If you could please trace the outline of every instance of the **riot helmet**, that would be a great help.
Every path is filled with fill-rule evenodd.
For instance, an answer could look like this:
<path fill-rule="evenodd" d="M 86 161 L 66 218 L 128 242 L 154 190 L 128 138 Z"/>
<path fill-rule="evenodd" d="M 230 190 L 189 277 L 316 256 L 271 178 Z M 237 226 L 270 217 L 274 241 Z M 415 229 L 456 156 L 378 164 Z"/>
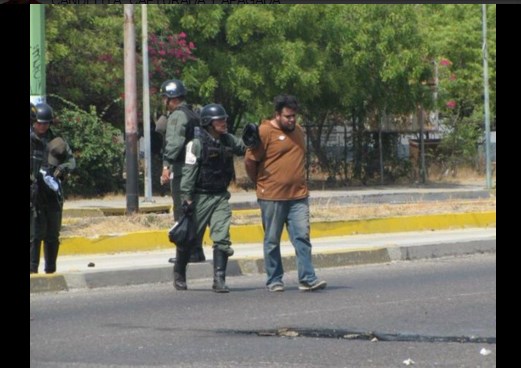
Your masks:
<path fill-rule="evenodd" d="M 244 143 L 247 148 L 255 149 L 260 143 L 259 127 L 256 124 L 252 123 L 247 123 L 244 128 L 243 131 L 242 139 Z"/>
<path fill-rule="evenodd" d="M 36 108 L 36 119 L 38 122 L 49 123 L 53 121 L 53 111 L 51 107 L 48 104 L 44 103 L 40 103 L 35 106 Z"/>
<path fill-rule="evenodd" d="M 201 127 L 205 127 L 211 124 L 213 120 L 225 119 L 229 118 L 223 106 L 221 105 L 212 103 L 207 105 L 202 108 L 201 113 Z"/>
<path fill-rule="evenodd" d="M 186 89 L 182 81 L 176 79 L 172 79 L 170 80 L 166 80 L 161 86 L 160 91 L 160 95 L 169 98 L 174 98 L 187 95 L 186 94 Z"/>
<path fill-rule="evenodd" d="M 56 137 L 48 143 L 48 164 L 53 166 L 57 166 L 62 163 L 66 160 L 67 152 L 67 146 L 64 140 L 60 137 Z"/>

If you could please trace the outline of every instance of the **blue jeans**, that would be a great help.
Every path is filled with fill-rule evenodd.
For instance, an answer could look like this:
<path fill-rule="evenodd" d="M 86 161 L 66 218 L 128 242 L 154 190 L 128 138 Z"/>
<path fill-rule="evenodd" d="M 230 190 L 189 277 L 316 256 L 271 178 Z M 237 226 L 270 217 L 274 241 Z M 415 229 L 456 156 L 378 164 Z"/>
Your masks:
<path fill-rule="evenodd" d="M 309 207 L 308 198 L 288 201 L 278 201 L 258 200 L 261 209 L 264 234 L 264 254 L 265 268 L 267 275 L 267 280 L 266 284 L 268 287 L 276 283 L 282 283 L 283 273 L 284 275 L 280 249 L 280 241 L 284 225 L 286 225 L 290 239 L 295 249 L 297 262 L 298 278 L 299 282 L 314 283 L 317 279 L 312 262 L 310 235 L 309 212 Z"/>

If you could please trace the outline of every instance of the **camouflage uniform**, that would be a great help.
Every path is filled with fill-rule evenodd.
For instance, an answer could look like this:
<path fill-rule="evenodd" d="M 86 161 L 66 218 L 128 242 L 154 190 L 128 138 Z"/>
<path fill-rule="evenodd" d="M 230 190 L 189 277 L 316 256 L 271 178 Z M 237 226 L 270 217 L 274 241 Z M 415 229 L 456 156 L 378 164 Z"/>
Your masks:
<path fill-rule="evenodd" d="M 227 189 L 232 179 L 234 171 L 233 166 L 233 155 L 243 156 L 245 152 L 245 147 L 243 141 L 228 133 L 221 135 L 219 139 L 215 139 L 204 129 L 198 129 L 195 139 L 186 145 L 186 156 L 181 183 L 181 195 L 183 199 L 192 201 L 194 210 L 193 219 L 196 226 L 197 239 L 201 242 L 207 226 L 210 226 L 210 236 L 213 242 L 214 278 L 214 288 L 224 288 L 225 274 L 228 257 L 233 255 L 229 233 L 232 214 L 229 202 L 230 194 Z M 178 250 L 178 261 L 176 265 L 181 273 L 185 273 L 187 261 L 187 254 Z"/>
<path fill-rule="evenodd" d="M 183 102 L 169 115 L 166 127 L 165 138 L 165 144 L 163 154 L 163 166 L 168 167 L 171 175 L 170 186 L 173 201 L 174 215 L 174 219 L 178 222 L 182 214 L 180 186 L 181 182 L 183 165 L 185 156 L 185 147 L 187 140 L 193 139 L 193 131 L 195 127 L 199 125 L 199 119 L 186 102 Z M 193 256 L 190 261 L 193 262 L 199 262 L 205 260 L 202 244 L 194 248 Z"/>

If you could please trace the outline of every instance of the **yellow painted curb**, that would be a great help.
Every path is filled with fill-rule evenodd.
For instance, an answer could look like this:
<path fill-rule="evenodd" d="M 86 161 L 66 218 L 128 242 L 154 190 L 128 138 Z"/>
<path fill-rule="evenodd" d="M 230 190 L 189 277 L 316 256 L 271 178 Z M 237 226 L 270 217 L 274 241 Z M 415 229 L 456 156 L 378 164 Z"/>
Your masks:
<path fill-rule="evenodd" d="M 395 217 L 348 221 L 324 222 L 320 222 L 312 224 L 311 233 L 312 238 L 358 234 L 386 233 L 429 230 L 438 230 L 477 227 L 488 227 L 495 226 L 496 222 L 496 211 L 469 213 L 453 214 L 445 214 Z"/>
<path fill-rule="evenodd" d="M 82 254 L 91 253 L 95 254 L 106 253 L 115 253 L 137 251 L 141 251 L 170 248 L 174 245 L 168 241 L 167 231 L 145 231 L 126 234 L 110 235 L 106 235 L 94 238 L 76 237 L 62 238 L 60 246 L 60 254 Z"/>
<path fill-rule="evenodd" d="M 437 230 L 476 227 L 491 227 L 496 225 L 496 211 L 489 212 L 408 216 L 348 221 L 320 222 L 311 224 L 311 239 L 315 238 L 346 235 L 400 232 L 428 230 Z M 61 239 L 60 255 L 80 254 L 113 253 L 173 248 L 173 244 L 169 242 L 166 230 L 159 231 L 149 231 L 115 235 L 103 236 L 95 238 L 71 237 Z M 231 239 L 234 244 L 249 243 L 262 243 L 264 235 L 261 224 L 257 225 L 235 225 L 230 228 Z M 205 245 L 211 245 L 208 228 L 203 239 Z M 288 241 L 288 234 L 284 230 L 282 240 Z"/>

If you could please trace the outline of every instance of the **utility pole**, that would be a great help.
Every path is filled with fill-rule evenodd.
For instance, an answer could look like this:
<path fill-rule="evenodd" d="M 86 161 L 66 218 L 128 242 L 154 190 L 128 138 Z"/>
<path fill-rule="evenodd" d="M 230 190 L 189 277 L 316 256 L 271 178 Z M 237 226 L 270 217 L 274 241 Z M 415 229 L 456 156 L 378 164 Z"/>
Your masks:
<path fill-rule="evenodd" d="M 138 190 L 138 178 L 137 129 L 136 63 L 135 40 L 134 5 L 128 5 L 124 4 L 124 70 L 125 92 L 125 131 L 126 153 L 126 198 L 127 206 L 126 213 L 131 214 L 139 211 Z"/>
<path fill-rule="evenodd" d="M 44 103 L 46 102 L 46 80 L 45 57 L 45 4 L 36 5 L 31 3 L 30 8 L 30 100 L 33 104 Z"/>
<path fill-rule="evenodd" d="M 148 33 L 147 10 L 147 5 L 141 5 L 142 15 L 142 48 L 143 70 L 143 112 L 144 134 L 144 140 L 145 144 L 144 157 L 145 162 L 144 171 L 144 185 L 145 195 L 144 202 L 148 202 L 153 203 L 152 194 L 152 177 L 151 173 L 152 169 L 151 162 L 151 153 L 150 112 L 149 89 L 149 75 L 148 52 Z"/>
<path fill-rule="evenodd" d="M 383 120 L 387 120 L 387 116 L 385 108 L 380 114 L 378 120 L 379 124 L 378 137 L 379 151 L 380 181 L 381 185 L 384 185 L 384 170 L 383 149 L 382 135 L 383 129 Z"/>
<path fill-rule="evenodd" d="M 426 183 L 426 172 L 425 155 L 425 151 L 424 128 L 424 124 L 423 109 L 421 106 L 417 109 L 419 110 L 417 117 L 419 122 L 420 134 L 420 175 L 421 183 L 424 184 Z"/>
<path fill-rule="evenodd" d="M 491 165 L 490 142 L 490 122 L 489 99 L 489 89 L 488 66 L 487 32 L 487 25 L 486 4 L 482 4 L 482 16 L 483 50 L 483 63 L 484 95 L 484 102 L 485 124 L 485 147 L 486 169 L 486 185 L 487 189 L 492 189 L 491 172 Z"/>

